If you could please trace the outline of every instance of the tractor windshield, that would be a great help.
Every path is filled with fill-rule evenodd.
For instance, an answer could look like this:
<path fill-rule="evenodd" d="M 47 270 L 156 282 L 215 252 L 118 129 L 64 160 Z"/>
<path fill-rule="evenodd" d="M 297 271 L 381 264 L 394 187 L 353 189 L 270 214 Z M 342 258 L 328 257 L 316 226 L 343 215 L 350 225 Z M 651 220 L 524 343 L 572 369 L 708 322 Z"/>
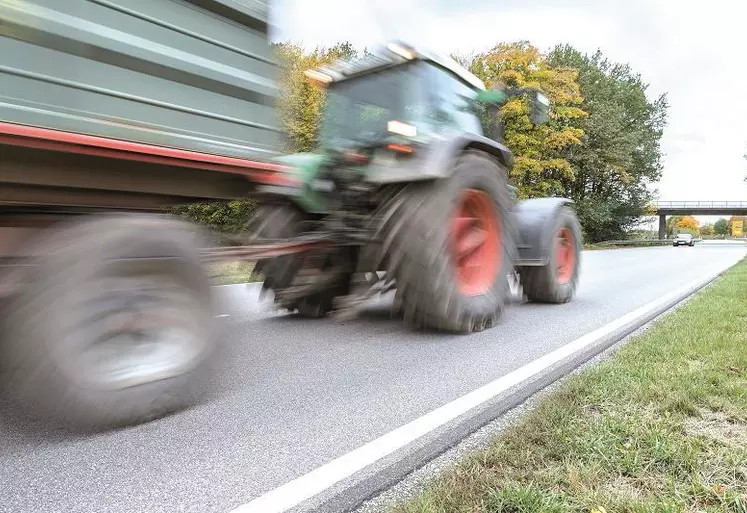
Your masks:
<path fill-rule="evenodd" d="M 387 136 L 387 123 L 392 120 L 412 122 L 418 105 L 417 83 L 415 66 L 400 66 L 368 74 L 332 84 L 327 93 L 324 122 L 321 135 L 322 146 L 333 146 L 342 144 L 367 145 L 379 143 Z"/>

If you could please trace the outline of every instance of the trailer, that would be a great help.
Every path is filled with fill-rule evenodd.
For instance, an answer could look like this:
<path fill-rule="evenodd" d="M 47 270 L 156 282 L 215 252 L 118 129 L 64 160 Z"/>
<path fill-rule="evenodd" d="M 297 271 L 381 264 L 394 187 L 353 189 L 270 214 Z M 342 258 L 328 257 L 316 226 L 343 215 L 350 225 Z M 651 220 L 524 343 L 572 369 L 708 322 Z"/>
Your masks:
<path fill-rule="evenodd" d="M 2 390 L 35 416 L 79 428 L 101 428 L 153 419 L 191 404 L 209 381 L 217 348 L 211 283 L 204 264 L 223 259 L 254 259 L 277 306 L 307 317 L 353 316 L 371 296 L 395 290 L 393 307 L 411 327 L 470 334 L 496 325 L 507 302 L 511 277 L 518 277 L 528 300 L 563 304 L 573 298 L 579 278 L 581 230 L 567 198 L 518 199 L 507 178 L 514 158 L 501 139 L 500 107 L 512 96 L 525 98 L 535 124 L 546 122 L 551 106 L 540 90 L 490 89 L 451 59 L 394 41 L 357 60 L 307 72 L 310 82 L 328 90 L 320 146 L 313 154 L 281 155 L 282 134 L 276 112 L 277 70 L 267 38 L 267 6 L 263 1 L 197 0 L 37 0 L 21 2 L 0 0 L 0 286 L 4 322 L 0 360 L 4 368 Z M 203 229 L 159 213 L 170 205 L 236 198 L 259 198 L 258 213 L 233 247 L 214 247 Z"/>
<path fill-rule="evenodd" d="M 280 185 L 289 182 L 272 158 L 280 153 L 282 133 L 275 108 L 278 69 L 268 42 L 267 5 L 261 1 L 195 0 L 36 0 L 20 2 L 0 0 L 0 294 L 3 328 L 0 349 L 1 391 L 31 415 L 77 429 L 96 429 L 139 422 L 183 408 L 199 398 L 214 369 L 213 359 L 218 352 L 211 285 L 203 257 L 219 258 L 219 249 L 206 250 L 215 239 L 198 227 L 164 214 L 167 208 L 181 203 L 246 198 L 259 183 Z"/>

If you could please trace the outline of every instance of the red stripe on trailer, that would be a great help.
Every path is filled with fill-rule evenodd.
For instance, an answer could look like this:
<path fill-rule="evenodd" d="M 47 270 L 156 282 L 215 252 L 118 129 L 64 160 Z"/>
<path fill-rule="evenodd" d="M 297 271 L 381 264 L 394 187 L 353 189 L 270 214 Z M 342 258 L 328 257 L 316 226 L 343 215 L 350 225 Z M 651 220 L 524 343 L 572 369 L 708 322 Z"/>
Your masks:
<path fill-rule="evenodd" d="M 245 175 L 249 180 L 276 185 L 298 185 L 297 181 L 282 172 L 288 168 L 278 164 L 255 161 L 159 146 L 49 129 L 0 122 L 0 143 L 21 146 L 114 158 L 201 169 Z"/>

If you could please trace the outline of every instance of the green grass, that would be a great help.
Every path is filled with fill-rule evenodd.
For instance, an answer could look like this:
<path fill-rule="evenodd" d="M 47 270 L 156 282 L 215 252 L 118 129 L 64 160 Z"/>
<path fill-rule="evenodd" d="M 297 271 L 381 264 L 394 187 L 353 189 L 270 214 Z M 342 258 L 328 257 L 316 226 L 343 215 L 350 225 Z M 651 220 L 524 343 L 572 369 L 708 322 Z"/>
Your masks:
<path fill-rule="evenodd" d="M 399 513 L 432 512 L 638 512 L 747 512 L 747 261 L 743 261 L 686 304 L 658 321 L 651 329 L 622 347 L 611 359 L 570 378 L 519 423 L 504 431 L 487 449 L 471 455 L 432 482 L 418 497 L 393 509 Z"/>
<path fill-rule="evenodd" d="M 671 241 L 662 242 L 656 241 L 657 242 L 647 241 L 631 241 L 623 243 L 617 243 L 613 242 L 591 243 L 584 244 L 584 250 L 600 250 L 621 249 L 637 247 L 644 247 L 667 246 L 671 245 Z"/>
<path fill-rule="evenodd" d="M 583 245 L 583 250 L 588 251 L 612 250 L 617 249 L 624 249 L 634 247 L 638 246 L 627 245 L 629 246 L 611 245 L 606 245 L 591 243 Z"/>
<path fill-rule="evenodd" d="M 243 283 L 261 281 L 262 277 L 253 272 L 254 266 L 253 262 L 236 261 L 238 262 L 224 262 L 211 266 L 210 272 L 214 282 L 219 285 Z"/>

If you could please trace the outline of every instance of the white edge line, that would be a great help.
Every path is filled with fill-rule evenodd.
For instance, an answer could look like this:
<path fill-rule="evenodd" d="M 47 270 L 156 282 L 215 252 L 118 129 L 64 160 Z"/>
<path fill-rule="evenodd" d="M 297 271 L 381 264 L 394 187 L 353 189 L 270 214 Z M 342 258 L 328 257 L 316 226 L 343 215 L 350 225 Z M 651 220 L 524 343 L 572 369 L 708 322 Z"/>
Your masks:
<path fill-rule="evenodd" d="M 260 288 L 263 282 L 245 282 L 243 283 L 236 283 L 224 284 L 212 285 L 213 288 Z"/>
<path fill-rule="evenodd" d="M 649 303 L 499 378 L 349 452 L 234 509 L 229 513 L 282 513 L 300 504 L 427 434 L 538 374 L 641 317 L 645 316 L 682 296 L 688 295 L 714 279 L 719 273 L 692 282 L 688 285 Z"/>

